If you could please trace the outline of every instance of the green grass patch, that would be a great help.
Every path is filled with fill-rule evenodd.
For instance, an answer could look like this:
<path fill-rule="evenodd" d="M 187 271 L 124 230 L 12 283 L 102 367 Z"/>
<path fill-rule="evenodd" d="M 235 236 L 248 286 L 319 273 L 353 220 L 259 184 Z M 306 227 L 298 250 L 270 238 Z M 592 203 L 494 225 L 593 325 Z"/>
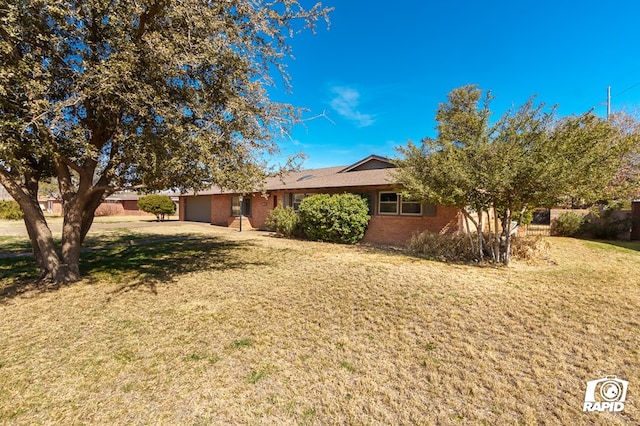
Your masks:
<path fill-rule="evenodd" d="M 244 338 L 242 339 L 238 339 L 231 343 L 230 348 L 235 349 L 239 349 L 253 346 L 254 342 L 250 339 L 248 338 Z"/>
<path fill-rule="evenodd" d="M 585 243 L 588 247 L 595 248 L 600 250 L 617 252 L 621 252 L 640 251 L 640 241 L 630 241 L 608 240 L 604 240 L 600 241 L 585 241 Z"/>
<path fill-rule="evenodd" d="M 346 361 L 343 361 L 339 363 L 340 367 L 350 372 L 355 372 L 356 370 L 354 365 L 350 362 Z"/>
<path fill-rule="evenodd" d="M 248 382 L 251 384 L 254 384 L 271 374 L 271 373 L 275 371 L 275 367 L 272 365 L 267 365 L 258 370 L 252 370 L 248 378 Z"/>

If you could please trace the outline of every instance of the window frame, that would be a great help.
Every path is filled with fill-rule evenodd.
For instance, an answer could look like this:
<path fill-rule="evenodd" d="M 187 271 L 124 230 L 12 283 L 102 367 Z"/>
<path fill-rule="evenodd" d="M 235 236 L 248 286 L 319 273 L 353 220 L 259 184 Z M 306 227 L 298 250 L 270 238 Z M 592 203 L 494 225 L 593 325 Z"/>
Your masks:
<path fill-rule="evenodd" d="M 403 216 L 423 216 L 423 204 L 419 202 L 415 201 L 405 201 L 401 194 L 400 196 L 400 209 L 399 214 Z M 415 205 L 417 204 L 419 208 L 419 212 L 417 213 L 408 213 L 404 212 L 404 206 L 407 205 Z"/>
<path fill-rule="evenodd" d="M 399 214 L 398 208 L 400 196 L 401 195 L 394 191 L 380 191 L 378 194 L 378 206 L 377 210 L 379 215 L 391 216 L 395 216 Z M 382 211 L 382 205 L 395 205 L 395 212 Z M 395 201 L 382 201 L 382 197 L 386 194 L 392 194 L 396 197 Z"/>
<path fill-rule="evenodd" d="M 289 207 L 290 207 L 297 213 L 299 210 L 299 206 L 302 201 L 306 198 L 315 195 L 320 194 L 318 193 L 313 193 L 291 192 L 293 193 L 289 193 Z M 297 196 L 301 197 L 299 202 L 296 202 L 296 196 Z M 297 209 L 296 207 L 297 204 Z"/>
<path fill-rule="evenodd" d="M 394 191 L 379 191 L 377 197 L 377 214 L 385 216 L 398 216 L 421 217 L 435 217 L 437 213 L 435 204 L 430 204 L 413 201 L 405 200 L 401 193 Z M 419 212 L 414 213 L 406 212 L 404 211 L 404 207 L 410 205 L 419 205 Z M 381 208 L 383 204 L 386 205 L 391 205 L 395 204 L 395 212 L 384 212 Z M 394 194 L 397 201 L 382 201 L 383 195 L 386 194 Z M 428 205 L 433 207 L 427 208 Z"/>

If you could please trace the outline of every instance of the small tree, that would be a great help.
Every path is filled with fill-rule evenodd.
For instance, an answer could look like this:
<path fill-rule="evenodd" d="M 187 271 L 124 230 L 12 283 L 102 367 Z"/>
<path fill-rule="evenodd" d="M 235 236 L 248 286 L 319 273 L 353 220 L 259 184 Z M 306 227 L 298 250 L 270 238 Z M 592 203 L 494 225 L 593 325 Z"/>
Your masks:
<path fill-rule="evenodd" d="M 137 203 L 140 210 L 150 213 L 155 214 L 158 221 L 164 221 L 166 215 L 171 215 L 175 213 L 176 209 L 175 204 L 168 195 L 152 194 L 147 196 L 140 198 Z"/>
<path fill-rule="evenodd" d="M 299 117 L 300 109 L 272 100 L 269 88 L 280 74 L 288 85 L 285 59 L 291 56 L 290 38 L 299 30 L 314 29 L 318 19 L 328 19 L 329 9 L 318 3 L 307 8 L 298 0 L 148 1 L 54 0 L 4 0 L 0 9 L 0 183 L 20 205 L 41 279 L 64 283 L 80 280 L 80 248 L 93 222 L 97 208 L 106 197 L 119 190 L 144 187 L 150 191 L 170 188 L 200 190 L 213 185 L 236 190 L 264 181 L 263 156 L 276 152 L 279 138 Z M 40 184 L 56 178 L 63 216 L 61 243 L 57 245 L 37 200 Z"/>
<path fill-rule="evenodd" d="M 359 241 L 363 238 L 369 220 L 367 200 L 357 195 L 345 193 L 332 195 L 320 194 L 305 198 L 301 203 L 299 208 L 300 222 L 303 231 L 309 239 L 330 242 L 353 244 Z"/>
<path fill-rule="evenodd" d="M 398 159 L 397 179 L 404 184 L 408 195 L 418 199 L 458 207 L 467 221 L 475 224 L 477 241 L 474 245 L 477 258 L 482 261 L 485 251 L 489 252 L 493 261 L 509 264 L 513 223 L 521 220 L 527 209 L 555 204 L 566 198 L 596 201 L 613 181 L 623 159 L 638 143 L 640 133 L 635 121 L 604 120 L 591 113 L 559 119 L 555 118 L 554 110 L 546 111 L 543 104 L 537 105 L 531 100 L 520 107 L 506 113 L 494 124 L 489 123 L 489 94 L 482 101 L 482 91 L 474 86 L 466 86 L 453 90 L 448 96 L 448 102 L 440 105 L 436 115 L 438 135 L 435 139 L 424 139 L 421 148 L 412 143 L 398 149 L 403 158 Z M 495 220 L 484 225 L 483 220 L 492 212 Z M 485 244 L 485 230 L 488 231 L 490 244 Z"/>

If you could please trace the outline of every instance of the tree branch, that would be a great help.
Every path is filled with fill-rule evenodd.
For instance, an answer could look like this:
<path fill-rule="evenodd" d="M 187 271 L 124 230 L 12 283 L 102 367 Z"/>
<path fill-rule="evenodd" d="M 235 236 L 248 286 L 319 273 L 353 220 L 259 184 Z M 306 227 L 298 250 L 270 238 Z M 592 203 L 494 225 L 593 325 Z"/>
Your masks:
<path fill-rule="evenodd" d="M 141 14 L 139 20 L 139 24 L 136 36 L 138 40 L 142 39 L 143 35 L 144 35 L 147 23 L 153 19 L 161 10 L 165 5 L 165 1 L 158 1 L 151 6 L 151 7 Z"/>

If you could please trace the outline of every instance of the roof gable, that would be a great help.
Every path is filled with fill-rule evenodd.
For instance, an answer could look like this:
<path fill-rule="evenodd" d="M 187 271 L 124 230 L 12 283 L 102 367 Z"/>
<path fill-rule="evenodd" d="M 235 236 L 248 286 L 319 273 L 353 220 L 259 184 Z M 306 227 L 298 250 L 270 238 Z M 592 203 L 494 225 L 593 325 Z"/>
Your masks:
<path fill-rule="evenodd" d="M 371 155 L 356 163 L 351 165 L 340 171 L 340 173 L 344 173 L 357 171 L 372 170 L 391 168 L 395 168 L 395 166 L 388 158 L 376 155 Z"/>

